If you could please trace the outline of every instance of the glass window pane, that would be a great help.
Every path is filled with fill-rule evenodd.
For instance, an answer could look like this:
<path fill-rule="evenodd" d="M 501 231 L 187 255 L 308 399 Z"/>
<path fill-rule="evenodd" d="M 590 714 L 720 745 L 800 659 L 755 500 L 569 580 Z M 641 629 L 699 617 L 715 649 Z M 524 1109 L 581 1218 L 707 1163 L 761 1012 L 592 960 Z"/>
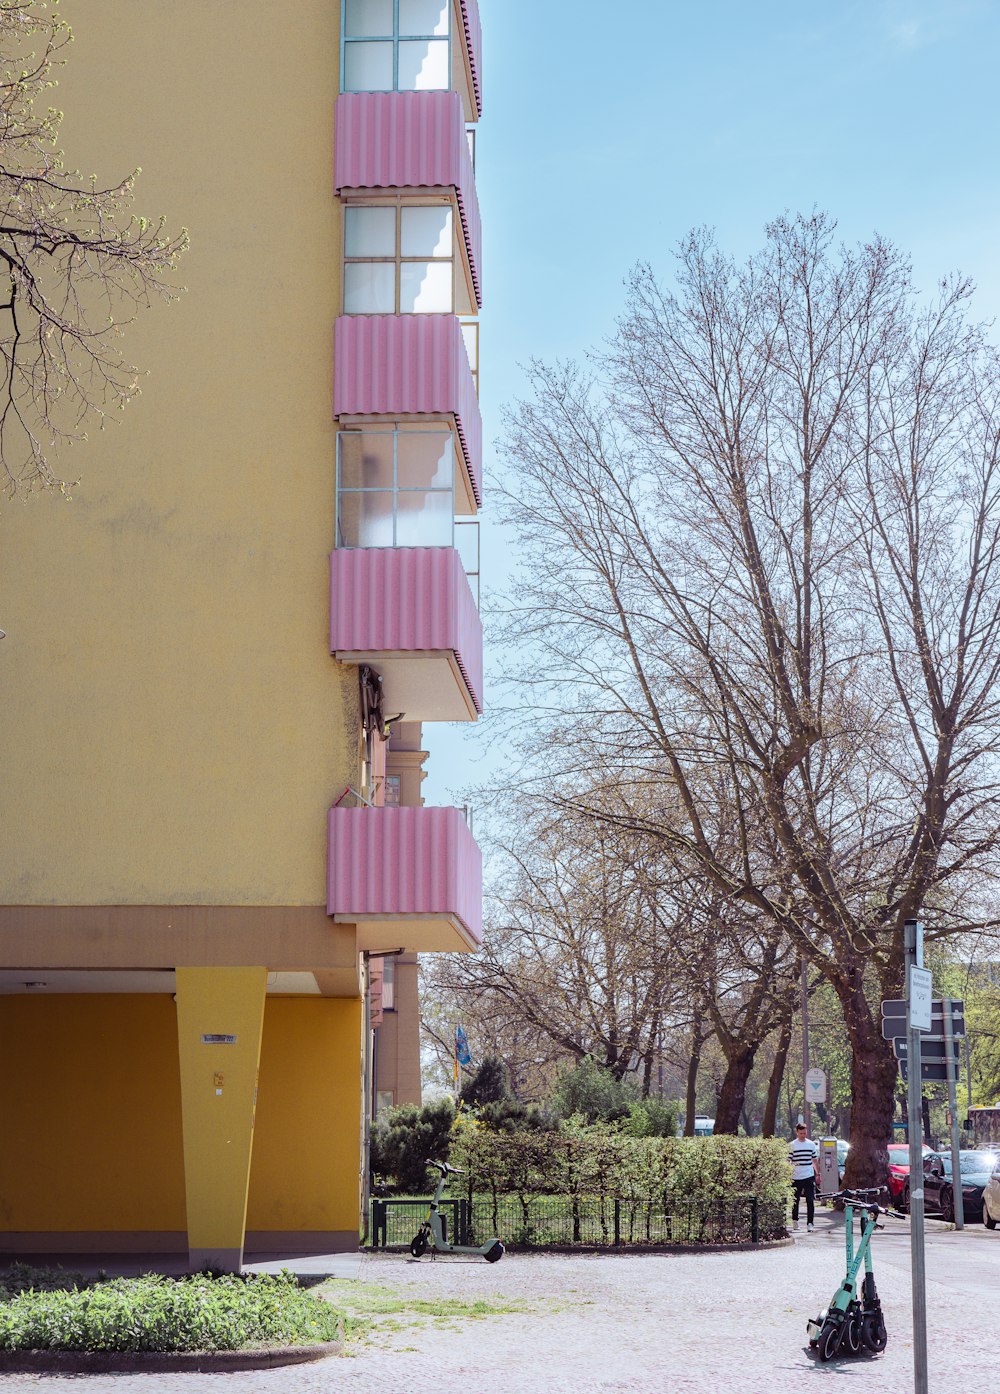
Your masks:
<path fill-rule="evenodd" d="M 345 237 L 344 256 L 349 257 L 396 257 L 396 211 L 394 207 L 349 206 L 345 211 Z"/>
<path fill-rule="evenodd" d="M 426 493 L 398 493 L 397 498 L 397 546 L 452 546 L 453 517 L 451 493 L 446 491 Z"/>
<path fill-rule="evenodd" d="M 393 35 L 393 0 L 346 0 L 345 19 L 345 36 L 378 37 Z M 424 31 L 429 34 L 434 31 Z"/>
<path fill-rule="evenodd" d="M 424 41 L 400 41 L 398 48 L 398 90 L 404 91 L 419 90 L 446 90 L 450 87 L 449 62 L 449 43 L 445 40 L 428 40 Z"/>
<path fill-rule="evenodd" d="M 454 446 L 451 431 L 411 431 L 400 432 L 397 438 L 397 485 L 398 489 L 421 488 L 441 488 L 451 491 L 454 474 Z"/>
<path fill-rule="evenodd" d="M 352 42 L 344 44 L 344 62 L 345 66 L 344 89 L 349 92 L 376 91 L 393 91 L 393 42 Z"/>
<path fill-rule="evenodd" d="M 344 489 L 393 489 L 393 434 L 389 432 L 343 432 L 338 436 L 340 455 L 339 488 Z"/>
<path fill-rule="evenodd" d="M 401 255 L 405 257 L 451 257 L 453 249 L 453 214 L 450 205 L 405 207 L 401 211 Z"/>
<path fill-rule="evenodd" d="M 338 546 L 351 547 L 390 547 L 394 546 L 393 529 L 393 495 L 391 491 L 357 493 L 343 492 L 338 495 Z"/>
<path fill-rule="evenodd" d="M 479 364 L 479 325 L 477 321 L 463 321 L 461 325 L 464 344 L 472 371 L 474 376 L 478 374 Z"/>
<path fill-rule="evenodd" d="M 454 532 L 455 544 L 463 563 L 466 573 L 472 575 L 476 575 L 480 572 L 479 555 L 479 523 L 470 521 L 460 522 L 456 520 Z"/>
<path fill-rule="evenodd" d="M 449 30 L 450 0 L 399 0 L 399 32 L 401 36 L 417 35 L 426 37 L 433 35 L 448 36 Z"/>
<path fill-rule="evenodd" d="M 345 264 L 344 283 L 344 314 L 393 314 L 395 310 L 395 263 L 373 263 L 360 262 Z"/>
<path fill-rule="evenodd" d="M 400 264 L 400 313 L 451 313 L 453 308 L 452 277 L 452 262 L 415 262 Z"/>

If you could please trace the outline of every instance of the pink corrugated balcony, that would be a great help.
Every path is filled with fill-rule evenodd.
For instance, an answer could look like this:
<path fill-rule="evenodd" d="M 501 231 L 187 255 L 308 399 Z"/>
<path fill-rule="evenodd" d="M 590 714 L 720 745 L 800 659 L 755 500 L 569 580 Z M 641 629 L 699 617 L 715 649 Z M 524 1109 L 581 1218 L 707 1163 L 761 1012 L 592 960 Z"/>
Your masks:
<path fill-rule="evenodd" d="M 443 807 L 359 808 L 333 807 L 329 813 L 328 912 L 336 921 L 357 924 L 359 949 L 384 950 L 398 948 L 420 952 L 474 949 L 482 940 L 482 855 L 459 809 Z"/>
<path fill-rule="evenodd" d="M 480 617 L 458 552 L 451 548 L 430 548 L 340 548 L 331 553 L 331 652 L 342 662 L 371 664 L 382 676 L 387 715 L 402 711 L 412 721 L 474 721 L 483 708 L 483 635 Z"/>
<path fill-rule="evenodd" d="M 481 305 L 482 228 L 473 168 L 459 93 L 446 91 L 428 92 L 382 92 L 341 94 L 337 99 L 335 120 L 335 184 L 338 194 L 356 190 L 436 188 L 453 189 L 463 230 L 466 252 L 477 302 Z"/>
<path fill-rule="evenodd" d="M 476 391 L 459 320 L 452 315 L 414 315 L 342 316 L 335 322 L 334 413 L 337 417 L 435 415 L 452 416 L 461 444 L 471 492 L 476 504 L 481 506 L 482 422 Z"/>
<path fill-rule="evenodd" d="M 473 85 L 477 113 L 480 118 L 482 114 L 481 74 L 482 68 L 482 30 L 478 0 L 460 0 L 467 57 Z"/>

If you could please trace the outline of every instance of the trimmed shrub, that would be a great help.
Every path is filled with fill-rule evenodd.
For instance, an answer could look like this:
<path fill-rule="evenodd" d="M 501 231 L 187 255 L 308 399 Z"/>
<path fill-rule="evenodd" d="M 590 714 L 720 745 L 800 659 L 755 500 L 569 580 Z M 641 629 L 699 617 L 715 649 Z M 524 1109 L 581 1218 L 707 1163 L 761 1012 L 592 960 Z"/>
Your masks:
<path fill-rule="evenodd" d="M 48 1350 L 133 1352 L 216 1351 L 323 1342 L 337 1338 L 340 1318 L 334 1307 L 302 1289 L 291 1273 L 276 1275 L 193 1275 L 179 1280 L 151 1274 L 139 1279 L 114 1279 L 81 1289 L 26 1288 L 0 1301 L 0 1350 Z"/>

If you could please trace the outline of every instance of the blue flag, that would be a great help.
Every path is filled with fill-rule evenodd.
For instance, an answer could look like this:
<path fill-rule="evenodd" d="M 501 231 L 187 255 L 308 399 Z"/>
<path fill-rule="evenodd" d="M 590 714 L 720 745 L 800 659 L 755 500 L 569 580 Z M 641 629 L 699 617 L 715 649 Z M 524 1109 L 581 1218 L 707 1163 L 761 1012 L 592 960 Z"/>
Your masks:
<path fill-rule="evenodd" d="M 456 1059 L 462 1066 L 470 1066 L 472 1062 L 471 1053 L 466 1033 L 462 1027 L 458 1026 L 456 1030 L 455 1041 L 455 1051 Z"/>

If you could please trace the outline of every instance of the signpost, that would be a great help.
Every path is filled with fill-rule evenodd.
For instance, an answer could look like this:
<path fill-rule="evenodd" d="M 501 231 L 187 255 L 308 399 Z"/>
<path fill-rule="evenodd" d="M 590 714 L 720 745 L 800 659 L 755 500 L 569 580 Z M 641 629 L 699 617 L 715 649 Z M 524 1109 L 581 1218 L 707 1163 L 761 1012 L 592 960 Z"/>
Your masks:
<path fill-rule="evenodd" d="M 915 1394 L 928 1394 L 923 1172 L 922 1153 L 922 1105 L 921 1070 L 914 1069 L 909 1073 L 907 1103 L 910 1185 L 911 1285 L 913 1314 L 914 1382 Z M 930 1031 L 932 1012 L 930 973 L 923 969 L 923 925 L 914 919 L 904 922 L 904 960 L 906 977 L 908 1057 L 915 1061 L 921 1060 L 921 1031 Z"/>

